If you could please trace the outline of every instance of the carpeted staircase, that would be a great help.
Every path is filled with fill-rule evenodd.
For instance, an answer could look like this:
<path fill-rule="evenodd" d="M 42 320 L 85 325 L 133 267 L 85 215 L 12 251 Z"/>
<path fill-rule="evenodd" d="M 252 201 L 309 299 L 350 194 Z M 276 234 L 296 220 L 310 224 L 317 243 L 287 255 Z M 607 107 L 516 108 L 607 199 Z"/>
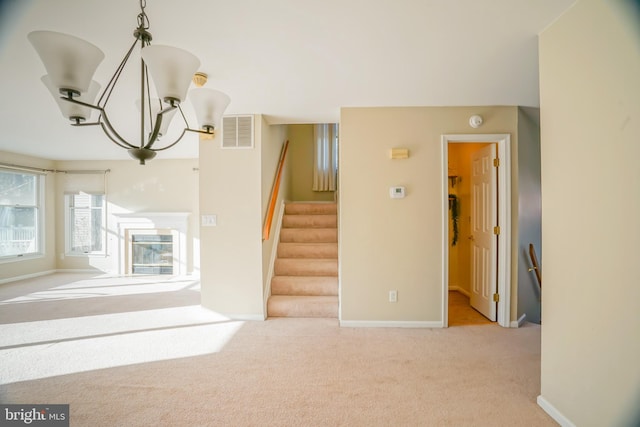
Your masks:
<path fill-rule="evenodd" d="M 286 204 L 282 224 L 273 277 L 271 283 L 271 295 L 267 304 L 267 313 L 269 317 L 330 317 L 334 318 L 338 316 L 338 256 L 337 233 L 337 203 L 312 203 L 294 202 Z"/>

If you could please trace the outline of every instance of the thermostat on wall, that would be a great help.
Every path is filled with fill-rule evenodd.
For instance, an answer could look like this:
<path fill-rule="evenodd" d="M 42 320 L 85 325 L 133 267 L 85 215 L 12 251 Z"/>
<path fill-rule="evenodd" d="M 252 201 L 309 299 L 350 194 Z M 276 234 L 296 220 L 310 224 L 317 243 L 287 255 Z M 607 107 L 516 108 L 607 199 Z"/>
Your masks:
<path fill-rule="evenodd" d="M 396 186 L 398 187 L 391 187 L 390 190 L 390 197 L 393 198 L 404 198 L 405 196 L 405 187 L 401 186 Z"/>

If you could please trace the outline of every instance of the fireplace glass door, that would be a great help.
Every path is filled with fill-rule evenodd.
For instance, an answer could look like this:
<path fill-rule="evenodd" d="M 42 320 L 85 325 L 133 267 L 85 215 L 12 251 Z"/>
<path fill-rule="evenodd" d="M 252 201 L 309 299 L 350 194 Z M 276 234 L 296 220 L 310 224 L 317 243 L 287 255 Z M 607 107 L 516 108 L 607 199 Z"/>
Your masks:
<path fill-rule="evenodd" d="M 133 234 L 131 239 L 132 247 L 132 274 L 173 274 L 173 235 L 169 234 Z"/>

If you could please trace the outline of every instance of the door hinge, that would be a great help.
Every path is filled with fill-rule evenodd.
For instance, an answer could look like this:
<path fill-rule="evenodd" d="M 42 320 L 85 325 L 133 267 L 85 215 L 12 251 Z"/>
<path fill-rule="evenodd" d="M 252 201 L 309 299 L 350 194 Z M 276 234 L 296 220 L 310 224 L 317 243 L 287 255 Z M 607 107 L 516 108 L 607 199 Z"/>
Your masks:
<path fill-rule="evenodd" d="M 493 230 L 494 235 L 499 235 L 500 233 L 500 228 L 499 226 L 495 226 Z"/>
<path fill-rule="evenodd" d="M 493 296 L 493 301 L 495 302 L 499 302 L 500 298 L 499 299 L 499 295 L 498 293 L 494 293 Z"/>
<path fill-rule="evenodd" d="M 499 158 L 494 158 L 493 163 L 494 167 L 499 167 L 500 163 L 500 162 Z"/>

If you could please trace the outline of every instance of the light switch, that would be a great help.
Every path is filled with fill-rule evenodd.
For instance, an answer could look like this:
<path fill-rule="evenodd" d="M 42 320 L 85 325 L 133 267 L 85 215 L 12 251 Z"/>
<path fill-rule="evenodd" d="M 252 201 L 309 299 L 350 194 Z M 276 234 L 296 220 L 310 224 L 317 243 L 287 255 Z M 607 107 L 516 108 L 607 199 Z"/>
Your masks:
<path fill-rule="evenodd" d="M 202 215 L 201 218 L 201 224 L 203 227 L 207 227 L 216 226 L 217 224 L 217 215 Z"/>

